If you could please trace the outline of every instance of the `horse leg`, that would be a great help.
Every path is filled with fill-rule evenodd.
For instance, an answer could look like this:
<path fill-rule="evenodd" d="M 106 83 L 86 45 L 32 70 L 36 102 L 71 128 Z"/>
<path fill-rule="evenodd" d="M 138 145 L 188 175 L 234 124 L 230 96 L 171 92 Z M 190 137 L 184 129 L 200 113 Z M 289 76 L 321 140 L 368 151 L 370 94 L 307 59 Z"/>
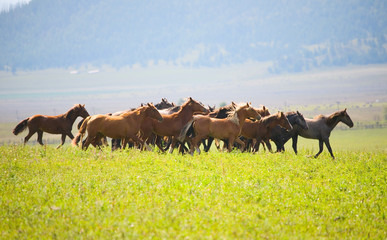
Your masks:
<path fill-rule="evenodd" d="M 83 143 L 82 141 L 82 148 L 83 150 L 87 150 L 87 149 L 91 142 L 91 139 L 93 139 L 89 134 L 84 141 Z"/>
<path fill-rule="evenodd" d="M 235 143 L 236 141 L 239 145 L 240 143 L 240 150 L 243 152 L 245 148 L 245 144 L 246 145 L 242 140 L 237 137 L 235 140 Z"/>
<path fill-rule="evenodd" d="M 256 138 L 256 142 L 254 146 L 254 153 L 259 151 L 260 143 L 261 145 L 262 139 L 260 138 Z"/>
<path fill-rule="evenodd" d="M 195 149 L 199 149 L 198 148 L 197 146 L 199 141 L 201 141 L 202 137 L 200 135 L 196 135 L 195 137 L 191 139 L 190 154 L 193 155 Z M 197 151 L 200 153 L 200 150 Z"/>
<path fill-rule="evenodd" d="M 39 144 L 43 146 L 44 145 L 42 140 L 43 132 L 42 130 L 38 130 L 37 133 L 38 135 L 37 140 L 39 143 Z"/>
<path fill-rule="evenodd" d="M 169 149 L 169 153 L 173 153 L 173 151 L 176 145 L 177 141 L 175 137 L 172 137 L 172 142 Z"/>
<path fill-rule="evenodd" d="M 295 153 L 297 156 L 297 149 L 298 135 L 294 135 L 292 138 L 292 146 Z"/>
<path fill-rule="evenodd" d="M 323 145 L 324 143 L 322 139 L 319 139 L 319 152 L 313 157 L 316 158 L 320 155 L 323 150 Z"/>
<path fill-rule="evenodd" d="M 122 140 L 122 144 L 121 148 L 122 150 L 126 148 L 126 143 L 127 145 L 128 139 L 127 138 L 123 138 Z"/>
<path fill-rule="evenodd" d="M 162 153 L 165 153 L 166 150 L 164 149 L 160 141 L 157 140 L 159 140 L 157 134 L 154 138 L 156 146 L 157 146 Z M 174 145 L 173 147 L 171 143 L 169 152 L 172 153 L 173 151 L 173 149 Z"/>
<path fill-rule="evenodd" d="M 332 149 L 330 145 L 329 138 L 327 138 L 324 140 L 326 147 L 327 147 L 329 152 L 330 152 L 332 158 L 335 159 L 334 155 L 333 154 Z"/>
<path fill-rule="evenodd" d="M 266 139 L 262 141 L 265 142 L 266 145 L 268 149 L 271 153 L 273 153 L 270 141 L 269 139 Z"/>
<path fill-rule="evenodd" d="M 144 141 L 136 135 L 132 135 L 134 136 L 131 136 L 131 139 L 135 142 L 140 144 L 140 149 L 141 151 L 144 150 L 144 147 L 147 149 L 145 150 L 152 151 L 151 147 L 145 142 L 147 141 Z"/>
<path fill-rule="evenodd" d="M 61 137 L 61 144 L 60 144 L 55 148 L 58 149 L 64 144 L 66 136 L 66 134 L 62 134 Z"/>
<path fill-rule="evenodd" d="M 34 131 L 30 129 L 29 128 L 29 133 L 28 134 L 24 139 L 24 144 L 28 143 L 27 142 L 32 136 L 36 131 Z"/>

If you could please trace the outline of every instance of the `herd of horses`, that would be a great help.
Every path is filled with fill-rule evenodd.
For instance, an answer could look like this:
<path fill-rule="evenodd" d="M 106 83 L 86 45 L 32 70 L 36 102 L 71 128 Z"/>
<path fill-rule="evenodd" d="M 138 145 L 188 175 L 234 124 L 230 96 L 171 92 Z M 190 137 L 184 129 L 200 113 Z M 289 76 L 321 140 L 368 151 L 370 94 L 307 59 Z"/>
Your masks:
<path fill-rule="evenodd" d="M 236 148 L 245 151 L 258 152 L 261 145 L 272 152 L 271 141 L 275 143 L 278 152 L 285 151 L 284 145 L 291 137 L 293 150 L 297 155 L 297 142 L 298 136 L 319 140 L 319 152 L 313 157 L 318 157 L 323 150 L 324 143 L 333 159 L 334 157 L 329 140 L 330 133 L 340 121 L 350 127 L 353 127 L 353 123 L 345 108 L 328 116 L 320 115 L 312 119 L 304 118 L 300 112 L 279 112 L 271 114 L 265 106 L 261 108 L 255 108 L 248 103 L 238 105 L 233 102 L 229 105 L 216 109 L 208 107 L 190 97 L 180 107 L 163 99 L 159 104 L 143 104 L 138 108 L 102 115 L 102 114 L 90 116 L 84 105 L 77 104 L 64 114 L 53 116 L 37 115 L 24 119 L 14 128 L 13 133 L 17 135 L 28 128 L 29 132 L 24 139 L 24 144 L 30 139 L 33 134 L 38 133 L 37 141 L 43 146 L 42 136 L 44 131 L 51 134 L 62 134 L 61 143 L 58 148 L 63 145 L 67 135 L 72 141 L 72 145 L 76 146 L 81 145 L 81 149 L 87 149 L 90 144 L 98 148 L 107 144 L 106 137 L 112 138 L 112 150 L 119 148 L 124 149 L 127 145 L 141 149 L 151 150 L 150 145 L 156 146 L 163 152 L 169 149 L 170 154 L 177 147 L 181 153 L 188 152 L 193 155 L 195 150 L 200 154 L 200 145 L 204 151 L 209 151 L 214 139 L 216 140 L 215 145 L 220 149 L 219 141 L 222 141 L 229 152 Z M 78 117 L 84 118 L 78 125 L 79 133 L 74 137 L 71 131 L 74 123 Z M 83 139 L 87 132 L 87 138 Z"/>

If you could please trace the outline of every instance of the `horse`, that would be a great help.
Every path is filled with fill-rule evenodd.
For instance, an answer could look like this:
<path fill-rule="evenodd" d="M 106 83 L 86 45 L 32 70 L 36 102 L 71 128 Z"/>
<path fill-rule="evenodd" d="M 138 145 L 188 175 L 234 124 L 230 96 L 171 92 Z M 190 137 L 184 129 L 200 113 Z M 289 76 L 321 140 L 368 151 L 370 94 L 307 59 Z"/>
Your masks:
<path fill-rule="evenodd" d="M 160 114 L 162 114 L 163 110 L 166 109 L 174 108 L 176 107 L 174 103 L 169 103 L 167 99 L 163 97 L 161 102 L 154 105 L 159 111 Z M 121 148 L 121 139 L 114 139 L 114 137 L 111 141 L 112 149 L 112 151 L 116 150 Z M 130 109 L 132 110 L 121 111 L 110 114 L 110 115 L 114 116 L 118 116 L 124 113 L 131 111 L 135 110 L 134 109 Z M 179 108 L 180 110 L 180 105 Z"/>
<path fill-rule="evenodd" d="M 235 111 L 235 103 L 232 102 L 232 104 L 222 107 L 215 111 L 215 114 L 210 114 L 210 116 L 215 118 L 224 119 L 228 117 L 231 112 Z M 270 115 L 270 113 L 268 109 L 264 106 L 261 108 L 263 109 L 253 108 L 261 117 L 264 117 Z M 207 144 L 205 144 L 205 140 L 203 140 L 204 150 L 206 152 L 208 152 L 214 139 L 213 137 L 208 137 Z M 223 139 L 225 145 L 228 145 L 227 139 Z M 218 150 L 220 149 L 219 142 L 216 142 Z"/>
<path fill-rule="evenodd" d="M 208 111 L 202 104 L 196 101 L 190 97 L 187 101 L 183 104 L 178 112 L 167 115 L 162 115 L 164 120 L 162 122 L 158 122 L 154 120 L 149 119 L 143 122 L 141 126 L 141 138 L 145 141 L 149 140 L 153 133 L 158 136 L 165 137 L 172 137 L 172 141 L 169 152 L 172 153 L 175 146 L 177 142 L 178 137 L 182 128 L 193 118 L 194 113 L 198 112 L 207 113 Z M 155 141 L 160 150 L 164 152 L 164 150 L 161 145 L 159 141 Z"/>
<path fill-rule="evenodd" d="M 338 123 L 341 122 L 345 124 L 349 127 L 352 128 L 354 124 L 351 119 L 347 112 L 346 108 L 343 110 L 335 112 L 327 117 L 323 115 L 319 115 L 312 119 L 305 118 L 305 120 L 308 126 L 308 129 L 301 129 L 297 132 L 295 134 L 292 138 L 293 142 L 293 148 L 295 153 L 297 154 L 297 144 L 298 136 L 301 136 L 305 138 L 314 139 L 319 139 L 319 152 L 313 157 L 317 158 L 323 150 L 324 142 L 332 158 L 335 159 L 330 144 L 329 139 L 331 131 L 335 128 Z"/>
<path fill-rule="evenodd" d="M 57 148 L 61 147 L 65 141 L 67 135 L 71 139 L 75 138 L 71 132 L 72 127 L 77 117 L 87 118 L 89 114 L 85 108 L 85 105 L 77 104 L 65 113 L 56 116 L 36 115 L 25 119 L 20 122 L 13 130 L 13 134 L 17 135 L 23 131 L 28 127 L 29 131 L 28 135 L 24 139 L 24 144 L 26 144 L 33 134 L 37 133 L 38 135 L 37 140 L 39 144 L 44 145 L 42 141 L 43 131 L 51 134 L 61 134 L 61 144 L 57 146 Z"/>
<path fill-rule="evenodd" d="M 307 130 L 308 126 L 302 114 L 297 111 L 298 112 L 289 112 L 285 113 L 285 115 L 292 126 L 294 128 L 290 131 L 288 131 L 278 126 L 277 126 L 271 131 L 270 138 L 276 145 L 277 149 L 277 152 L 285 151 L 284 145 L 292 136 L 300 130 L 303 129 Z"/>
<path fill-rule="evenodd" d="M 247 139 L 252 139 L 256 141 L 253 151 L 255 152 L 259 150 L 259 146 L 262 141 L 266 141 L 269 151 L 271 151 L 271 146 L 269 142 L 268 142 L 270 135 L 271 130 L 277 126 L 279 126 L 287 130 L 291 130 L 292 126 L 283 112 L 278 112 L 278 113 L 263 117 L 263 118 L 257 121 L 246 120 L 242 128 L 241 135 L 242 136 Z"/>
<path fill-rule="evenodd" d="M 165 108 L 173 107 L 176 105 L 173 103 L 167 102 L 169 101 L 165 98 L 162 98 L 162 101 L 161 102 L 154 105 L 158 110 L 167 109 Z"/>
<path fill-rule="evenodd" d="M 197 115 L 184 127 L 179 137 L 180 142 L 185 139 L 187 131 L 192 126 L 195 135 L 190 141 L 190 154 L 192 155 L 195 148 L 200 154 L 200 151 L 198 147 L 198 143 L 203 139 L 211 136 L 211 137 L 219 139 L 228 139 L 228 151 L 231 152 L 234 141 L 235 141 L 244 146 L 244 144 L 238 137 L 245 122 L 245 119 L 249 118 L 253 118 L 260 119 L 260 115 L 247 103 L 247 104 L 236 108 L 235 112 L 229 118 L 223 119 L 212 118 L 208 116 L 201 116 Z"/>
<path fill-rule="evenodd" d="M 139 143 L 143 148 L 144 142 L 136 136 L 139 131 L 141 124 L 143 121 L 150 118 L 161 122 L 163 118 L 155 107 L 151 104 L 147 104 L 147 105 L 139 108 L 133 111 L 127 112 L 122 114 L 118 116 L 100 115 L 95 115 L 87 117 L 79 130 L 80 138 L 81 142 L 86 130 L 87 130 L 88 135 L 84 144 L 82 144 L 82 149 L 86 150 L 91 142 L 99 142 L 101 138 L 105 136 L 113 138 L 119 138 L 123 140 L 122 149 L 124 149 L 127 142 L 131 139 Z M 145 142 L 145 146 L 148 147 L 146 144 Z"/>

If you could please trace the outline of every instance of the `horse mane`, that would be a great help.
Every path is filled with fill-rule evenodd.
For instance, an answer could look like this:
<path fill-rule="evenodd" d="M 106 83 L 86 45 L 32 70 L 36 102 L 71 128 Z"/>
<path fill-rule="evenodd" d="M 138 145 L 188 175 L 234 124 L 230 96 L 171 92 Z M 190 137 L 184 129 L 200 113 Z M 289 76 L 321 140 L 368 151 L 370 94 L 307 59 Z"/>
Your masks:
<path fill-rule="evenodd" d="M 123 113 L 118 116 L 120 116 L 125 117 L 129 115 L 135 114 L 139 115 L 141 111 L 147 107 L 147 105 L 144 105 L 137 108 L 133 109 L 132 109 L 129 111 Z"/>
<path fill-rule="evenodd" d="M 326 118 L 326 122 L 328 126 L 332 126 L 336 124 L 337 124 L 337 119 L 342 113 L 342 111 L 337 111 L 330 115 Z"/>
<path fill-rule="evenodd" d="M 260 121 L 266 125 L 270 124 L 270 123 L 278 117 L 278 114 L 271 114 L 271 115 L 263 117 Z"/>
<path fill-rule="evenodd" d="M 62 115 L 67 119 L 71 119 L 75 113 L 76 110 L 82 107 L 81 106 L 80 104 L 75 104 L 74 106 L 65 113 Z"/>
<path fill-rule="evenodd" d="M 233 122 L 238 125 L 239 125 L 238 111 L 243 108 L 246 108 L 247 106 L 248 105 L 243 105 L 239 104 L 235 109 L 230 111 L 228 116 L 227 119 Z"/>
<path fill-rule="evenodd" d="M 180 108 L 176 113 L 177 114 L 181 113 L 186 106 L 192 101 L 198 103 L 202 105 L 202 104 L 198 102 L 191 98 L 188 98 L 188 100 L 182 104 Z"/>
<path fill-rule="evenodd" d="M 298 115 L 297 112 L 291 111 L 290 112 L 286 112 L 285 114 L 286 116 L 293 115 Z"/>

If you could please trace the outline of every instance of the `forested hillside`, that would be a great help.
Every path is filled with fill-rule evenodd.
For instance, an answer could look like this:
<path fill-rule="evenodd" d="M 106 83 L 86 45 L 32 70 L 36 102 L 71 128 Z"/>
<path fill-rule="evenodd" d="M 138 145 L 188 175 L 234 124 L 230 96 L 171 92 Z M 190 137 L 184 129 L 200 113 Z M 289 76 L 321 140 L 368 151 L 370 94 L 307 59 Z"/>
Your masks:
<path fill-rule="evenodd" d="M 249 1 L 235 1 L 231 0 L 211 1 L 202 0 L 192 1 L 169 0 L 165 1 L 46 0 L 33 0 L 29 3 L 0 14 L 0 69 L 11 71 L 23 69 L 35 70 L 56 67 L 75 67 L 87 64 L 100 65 L 106 64 L 117 68 L 128 65 L 139 64 L 143 65 L 163 63 L 178 65 L 199 66 L 212 66 L 249 61 L 268 61 L 273 63 L 270 72 L 295 72 L 327 66 L 341 66 L 352 64 L 387 63 L 387 4 L 385 0 L 367 1 L 358 0 L 338 1 L 308 0 L 296 1 L 279 0 Z"/>

